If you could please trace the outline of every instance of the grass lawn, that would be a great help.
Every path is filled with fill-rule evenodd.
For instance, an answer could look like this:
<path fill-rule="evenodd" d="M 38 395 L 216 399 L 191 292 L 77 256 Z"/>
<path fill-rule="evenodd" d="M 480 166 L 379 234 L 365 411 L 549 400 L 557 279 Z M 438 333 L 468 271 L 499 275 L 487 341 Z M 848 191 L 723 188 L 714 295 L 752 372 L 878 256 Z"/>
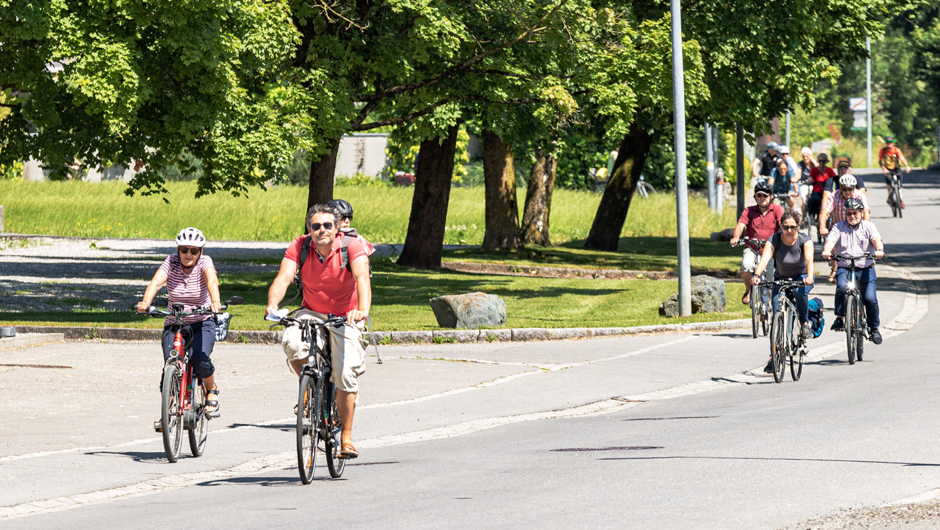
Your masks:
<path fill-rule="evenodd" d="M 659 303 L 678 288 L 675 281 L 632 280 L 554 279 L 480 275 L 446 271 L 437 273 L 400 267 L 379 261 L 376 265 L 373 281 L 374 306 L 371 314 L 376 330 L 439 330 L 427 300 L 438 295 L 482 291 L 499 296 L 507 302 L 507 328 L 538 327 L 552 328 L 573 327 L 612 327 L 709 321 L 749 317 L 749 309 L 736 301 L 743 295 L 743 283 L 726 283 L 728 312 L 722 314 L 696 315 L 690 318 L 674 319 L 659 317 L 658 310 Z M 163 320 L 139 317 L 130 312 L 100 312 L 37 313 L 0 313 L 0 321 L 8 324 L 53 325 L 72 325 L 114 327 L 159 328 Z M 240 295 L 247 303 L 232 309 L 234 329 L 268 329 L 262 317 L 268 287 L 275 275 L 222 275 L 223 296 Z"/>

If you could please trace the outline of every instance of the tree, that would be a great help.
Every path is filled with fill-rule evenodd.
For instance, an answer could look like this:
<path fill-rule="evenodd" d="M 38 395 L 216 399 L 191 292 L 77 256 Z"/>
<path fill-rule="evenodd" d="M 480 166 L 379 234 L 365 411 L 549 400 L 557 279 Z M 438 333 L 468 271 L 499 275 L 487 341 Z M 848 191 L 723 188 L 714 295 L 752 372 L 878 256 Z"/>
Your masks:
<path fill-rule="evenodd" d="M 522 247 L 522 238 L 519 224 L 514 157 L 511 145 L 503 141 L 496 132 L 484 128 L 482 132 L 484 181 L 485 189 L 485 218 L 486 228 L 482 246 L 484 250 L 503 248 L 517 249 Z"/>

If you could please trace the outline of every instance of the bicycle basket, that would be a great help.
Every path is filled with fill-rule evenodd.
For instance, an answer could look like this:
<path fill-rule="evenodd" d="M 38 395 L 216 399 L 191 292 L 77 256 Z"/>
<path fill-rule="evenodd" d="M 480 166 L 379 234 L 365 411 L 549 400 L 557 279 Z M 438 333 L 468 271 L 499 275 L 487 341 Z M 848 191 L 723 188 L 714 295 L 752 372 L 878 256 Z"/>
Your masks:
<path fill-rule="evenodd" d="M 219 314 L 215 315 L 216 326 L 216 341 L 224 341 L 227 336 L 231 315 L 226 312 Z"/>

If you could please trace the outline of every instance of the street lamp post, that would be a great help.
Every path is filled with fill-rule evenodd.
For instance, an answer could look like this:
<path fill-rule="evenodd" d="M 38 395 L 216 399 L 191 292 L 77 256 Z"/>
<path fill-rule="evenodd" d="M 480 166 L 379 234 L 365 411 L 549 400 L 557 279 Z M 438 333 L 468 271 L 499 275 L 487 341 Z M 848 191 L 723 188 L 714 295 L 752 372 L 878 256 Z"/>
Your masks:
<path fill-rule="evenodd" d="M 673 72 L 674 119 L 676 168 L 677 232 L 678 268 L 678 296 L 680 316 L 692 316 L 688 217 L 688 190 L 687 183 L 684 90 L 683 58 L 681 28 L 681 11 L 680 0 L 671 0 L 671 12 Z"/>

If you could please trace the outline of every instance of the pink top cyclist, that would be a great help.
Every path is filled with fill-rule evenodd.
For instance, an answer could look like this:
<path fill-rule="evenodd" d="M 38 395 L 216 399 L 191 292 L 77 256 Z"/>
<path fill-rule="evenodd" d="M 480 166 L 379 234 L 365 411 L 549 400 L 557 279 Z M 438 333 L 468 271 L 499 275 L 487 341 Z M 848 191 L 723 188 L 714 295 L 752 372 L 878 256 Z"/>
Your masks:
<path fill-rule="evenodd" d="M 355 236 L 360 243 L 362 243 L 366 250 L 366 255 L 372 255 L 375 251 L 373 245 L 351 227 L 351 223 L 353 216 L 353 208 L 347 201 L 340 199 L 334 199 L 326 204 L 339 212 L 341 218 L 340 225 L 340 230 L 338 234 L 341 237 L 345 232 Z"/>
<path fill-rule="evenodd" d="M 172 303 L 183 303 L 185 311 L 207 306 L 217 313 L 221 310 L 218 277 L 211 258 L 203 253 L 206 239 L 200 230 L 190 227 L 180 231 L 176 238 L 177 253 L 166 258 L 154 275 L 137 307 L 138 312 L 146 312 L 151 305 L 156 294 L 166 284 L 168 295 L 168 310 L 172 310 Z M 214 380 L 215 367 L 210 359 L 216 336 L 216 324 L 211 315 L 194 315 L 185 317 L 184 339 L 192 335 L 190 363 L 196 376 L 202 379 L 208 391 L 206 412 L 215 413 L 218 409 L 218 388 Z M 172 356 L 174 332 L 171 328 L 172 318 L 165 320 L 162 344 L 165 360 Z M 159 430 L 163 427 L 156 421 L 154 428 Z"/>

